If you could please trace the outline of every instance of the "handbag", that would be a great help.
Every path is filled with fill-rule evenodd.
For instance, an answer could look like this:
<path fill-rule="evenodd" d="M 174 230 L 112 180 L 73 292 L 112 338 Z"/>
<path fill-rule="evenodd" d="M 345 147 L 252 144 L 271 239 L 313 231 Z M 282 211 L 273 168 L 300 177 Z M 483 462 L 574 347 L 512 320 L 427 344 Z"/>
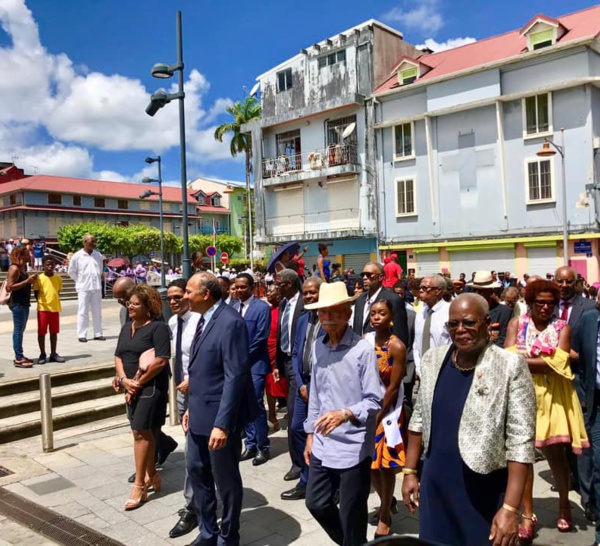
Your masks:
<path fill-rule="evenodd" d="M 155 350 L 156 349 L 152 348 L 145 351 L 140 355 L 138 365 L 138 370 L 143 373 L 146 372 L 151 364 L 156 358 L 155 354 Z"/>
<path fill-rule="evenodd" d="M 6 280 L 1 284 L 0 289 L 0 305 L 6 305 L 9 303 L 11 295 L 9 291 L 8 293 L 7 286 L 7 282 Z"/>

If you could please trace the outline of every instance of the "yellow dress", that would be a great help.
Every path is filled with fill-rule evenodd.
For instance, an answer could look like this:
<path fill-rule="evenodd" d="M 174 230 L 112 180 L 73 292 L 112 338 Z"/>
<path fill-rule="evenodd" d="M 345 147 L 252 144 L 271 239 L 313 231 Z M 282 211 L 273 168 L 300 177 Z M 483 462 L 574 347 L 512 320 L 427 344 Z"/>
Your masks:
<path fill-rule="evenodd" d="M 519 318 L 517 344 L 508 349 L 523 354 L 526 358 L 541 357 L 555 373 L 543 374 L 532 374 L 536 394 L 537 408 L 536 435 L 535 446 L 541 448 L 556 444 L 570 444 L 574 454 L 581 454 L 582 448 L 589 448 L 590 446 L 585 428 L 581 406 L 572 383 L 574 376 L 570 366 L 569 354 L 558 347 L 559 334 L 567 322 L 556 319 L 542 332 L 538 331 L 527 313 Z"/>

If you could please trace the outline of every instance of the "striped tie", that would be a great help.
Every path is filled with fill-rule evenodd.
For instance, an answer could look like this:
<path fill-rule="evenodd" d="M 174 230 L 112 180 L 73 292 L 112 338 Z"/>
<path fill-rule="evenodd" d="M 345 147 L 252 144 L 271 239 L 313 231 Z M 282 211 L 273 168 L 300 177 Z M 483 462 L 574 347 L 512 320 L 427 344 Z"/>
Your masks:
<path fill-rule="evenodd" d="M 282 317 L 281 326 L 281 350 L 285 353 L 289 355 L 291 352 L 290 344 L 289 325 L 289 318 L 291 305 L 290 305 L 289 301 L 286 301 Z"/>

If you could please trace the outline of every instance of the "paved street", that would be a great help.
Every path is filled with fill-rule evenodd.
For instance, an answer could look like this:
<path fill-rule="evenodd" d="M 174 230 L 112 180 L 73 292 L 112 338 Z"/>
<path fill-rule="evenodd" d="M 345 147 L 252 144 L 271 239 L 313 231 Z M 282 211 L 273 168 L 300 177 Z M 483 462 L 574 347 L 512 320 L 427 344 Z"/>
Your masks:
<path fill-rule="evenodd" d="M 165 431 L 177 439 L 179 447 L 163 468 L 164 489 L 138 510 L 127 513 L 121 509 L 131 489 L 125 478 L 133 471 L 132 441 L 129 429 L 122 425 L 123 419 L 109 420 L 106 429 L 93 432 L 90 425 L 55 432 L 55 452 L 47 454 L 42 453 L 40 437 L 36 437 L 0 446 L 0 464 L 15 473 L 0 479 L 0 486 L 60 513 L 128 545 L 182 545 L 191 542 L 193 535 L 174 540 L 168 539 L 168 532 L 177 520 L 177 512 L 182 506 L 181 486 L 183 479 L 183 434 L 179 427 L 165 427 Z M 284 431 L 272 435 L 272 460 L 260 467 L 253 467 L 250 461 L 241 464 L 245 490 L 242 524 L 242 544 L 257 546 L 303 545 L 318 546 L 331 543 L 307 511 L 302 501 L 282 501 L 278 495 L 291 485 L 281 479 L 289 467 Z M 0 344 L 5 350 L 0 357 L 0 381 L 57 369 L 90 366 L 111 361 L 118 331 L 118 303 L 106 300 L 102 305 L 107 342 L 81 344 L 76 340 L 75 327 L 76 302 L 65 302 L 59 346 L 60 353 L 69 359 L 64 365 L 49 364 L 29 370 L 15 369 L 12 365 L 11 338 L 12 325 L 8 308 L 0 307 Z M 593 529 L 583 519 L 577 495 L 572 494 L 577 532 L 562 536 L 555 529 L 557 503 L 555 494 L 550 491 L 550 477 L 546 462 L 536 464 L 535 510 L 542 524 L 535 545 L 560 545 L 587 546 L 593 543 Z M 51 542 L 33 535 L 25 528 L 0 516 L 0 545 L 47 545 Z M 393 530 L 398 533 L 414 534 L 417 530 L 417 521 L 403 507 L 393 521 Z M 35 313 L 33 312 L 25 338 L 28 356 L 37 357 Z M 370 509 L 379 504 L 376 494 L 372 494 L 369 500 Z M 398 495 L 401 481 L 399 476 L 397 490 Z M 375 528 L 369 527 L 370 538 Z"/>

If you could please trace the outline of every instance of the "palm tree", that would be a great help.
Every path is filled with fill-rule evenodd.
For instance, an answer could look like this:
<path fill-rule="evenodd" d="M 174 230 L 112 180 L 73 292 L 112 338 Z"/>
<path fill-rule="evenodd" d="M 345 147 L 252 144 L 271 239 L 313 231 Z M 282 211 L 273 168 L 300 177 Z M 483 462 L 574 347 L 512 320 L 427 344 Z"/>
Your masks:
<path fill-rule="evenodd" d="M 226 108 L 226 111 L 233 116 L 233 121 L 218 126 L 215 130 L 214 136 L 217 141 L 222 142 L 225 135 L 231 133 L 230 151 L 233 158 L 239 153 L 245 152 L 246 183 L 249 225 L 249 253 L 251 269 L 253 266 L 253 254 L 252 213 L 250 187 L 250 179 L 252 155 L 252 139 L 250 133 L 242 133 L 241 130 L 242 125 L 259 119 L 261 115 L 261 105 L 255 96 L 247 96 L 243 102 L 237 101 L 233 105 Z"/>

